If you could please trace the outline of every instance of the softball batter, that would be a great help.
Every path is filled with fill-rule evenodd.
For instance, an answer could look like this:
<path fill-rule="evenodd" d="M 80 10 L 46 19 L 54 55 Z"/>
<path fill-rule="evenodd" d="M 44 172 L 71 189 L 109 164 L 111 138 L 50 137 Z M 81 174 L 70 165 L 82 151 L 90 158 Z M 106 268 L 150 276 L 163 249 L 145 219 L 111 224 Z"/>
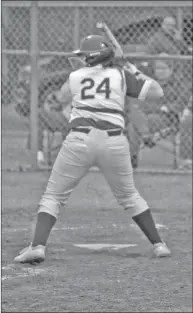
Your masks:
<path fill-rule="evenodd" d="M 163 96 L 163 91 L 159 84 L 155 81 L 138 72 L 134 73 L 114 64 L 114 53 L 113 49 L 107 40 L 101 36 L 91 35 L 82 40 L 79 50 L 74 51 L 75 55 L 83 57 L 86 65 L 82 68 L 71 73 L 68 81 L 62 86 L 61 91 L 57 96 L 57 101 L 65 104 L 72 100 L 72 110 L 70 120 L 70 130 L 63 144 L 54 164 L 46 189 L 39 204 L 39 208 L 34 235 L 30 246 L 22 250 L 14 261 L 20 263 L 42 262 L 45 258 L 45 249 L 48 237 L 57 219 L 60 207 L 66 205 L 68 198 L 76 186 L 89 170 L 91 166 L 97 166 L 104 175 L 111 189 L 119 204 L 126 210 L 132 210 L 133 219 L 152 244 L 155 256 L 160 257 L 170 256 L 171 252 L 161 238 L 157 230 L 147 203 L 140 195 L 134 185 L 129 146 L 127 139 L 123 134 L 124 124 L 124 105 L 126 95 L 143 100 L 155 100 Z"/>

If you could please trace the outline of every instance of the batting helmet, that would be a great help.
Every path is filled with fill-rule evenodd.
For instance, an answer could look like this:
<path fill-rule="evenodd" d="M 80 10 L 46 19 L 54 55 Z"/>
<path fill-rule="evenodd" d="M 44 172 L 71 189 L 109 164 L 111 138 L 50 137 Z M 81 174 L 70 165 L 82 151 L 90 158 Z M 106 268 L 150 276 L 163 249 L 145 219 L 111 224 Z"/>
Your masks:
<path fill-rule="evenodd" d="M 82 39 L 80 46 L 80 49 L 72 52 L 79 56 L 83 56 L 85 60 L 87 66 L 94 66 L 98 64 L 102 64 L 103 66 L 107 66 L 111 64 L 114 57 L 114 53 L 113 48 L 109 42 L 102 36 L 96 35 L 90 35 Z"/>

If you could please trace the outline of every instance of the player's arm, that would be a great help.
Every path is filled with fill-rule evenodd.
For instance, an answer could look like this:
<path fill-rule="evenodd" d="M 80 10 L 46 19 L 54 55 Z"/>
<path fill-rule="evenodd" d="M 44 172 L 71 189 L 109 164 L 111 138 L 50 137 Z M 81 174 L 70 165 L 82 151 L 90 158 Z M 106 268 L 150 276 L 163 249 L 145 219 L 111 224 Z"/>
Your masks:
<path fill-rule="evenodd" d="M 126 84 L 126 92 L 127 96 L 131 97 L 136 98 L 143 101 L 152 101 L 157 100 L 162 97 L 164 96 L 163 90 L 159 83 L 151 78 L 140 72 L 136 69 L 136 71 L 131 72 L 130 70 L 124 69 L 125 78 Z"/>

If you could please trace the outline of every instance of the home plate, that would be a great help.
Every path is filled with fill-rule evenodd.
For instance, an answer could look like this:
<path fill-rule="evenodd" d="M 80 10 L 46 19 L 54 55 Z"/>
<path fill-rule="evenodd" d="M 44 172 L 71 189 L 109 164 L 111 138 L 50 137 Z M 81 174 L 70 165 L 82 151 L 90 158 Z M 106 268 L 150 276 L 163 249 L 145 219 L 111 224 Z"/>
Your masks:
<path fill-rule="evenodd" d="M 85 248 L 93 250 L 100 250 L 106 248 L 114 250 L 116 250 L 124 248 L 129 248 L 137 246 L 137 244 L 74 244 L 75 247 Z"/>

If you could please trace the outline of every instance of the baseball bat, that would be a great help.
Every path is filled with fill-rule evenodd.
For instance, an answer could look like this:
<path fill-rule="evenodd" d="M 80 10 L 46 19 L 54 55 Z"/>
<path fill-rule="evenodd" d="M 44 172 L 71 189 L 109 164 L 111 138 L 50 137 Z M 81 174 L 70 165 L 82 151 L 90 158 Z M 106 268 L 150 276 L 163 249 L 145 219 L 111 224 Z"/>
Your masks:
<path fill-rule="evenodd" d="M 122 57 L 124 56 L 122 48 L 118 42 L 109 28 L 106 23 L 102 22 L 97 22 L 96 27 L 102 31 L 104 33 L 111 43 L 113 47 L 115 52 L 115 56 L 118 57 Z"/>
<path fill-rule="evenodd" d="M 112 45 L 114 49 L 115 55 L 115 57 L 120 57 L 118 58 L 124 59 L 124 55 L 123 50 L 121 46 L 118 42 L 113 34 L 105 22 L 97 22 L 96 25 L 97 29 L 100 29 L 103 34 L 105 35 Z M 125 60 L 125 66 L 127 66 L 127 68 L 130 72 L 131 71 L 134 75 L 138 70 L 135 65 Z"/>

